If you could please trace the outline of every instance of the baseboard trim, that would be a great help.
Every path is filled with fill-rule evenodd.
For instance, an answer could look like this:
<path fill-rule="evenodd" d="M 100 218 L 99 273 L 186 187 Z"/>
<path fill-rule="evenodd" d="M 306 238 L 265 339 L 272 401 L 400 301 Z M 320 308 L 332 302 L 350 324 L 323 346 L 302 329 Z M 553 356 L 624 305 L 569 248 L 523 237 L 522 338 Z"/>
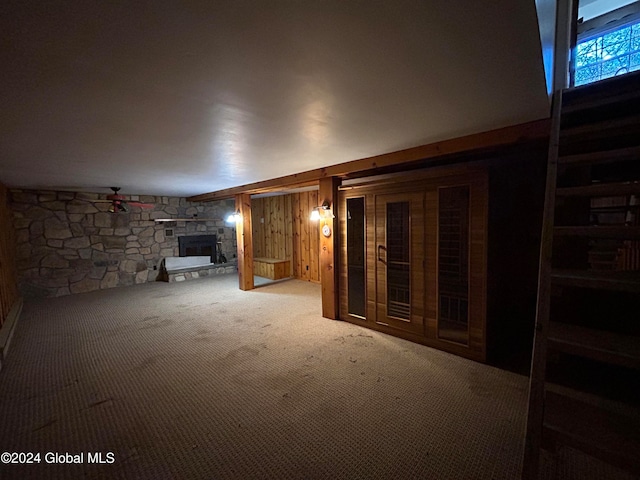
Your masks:
<path fill-rule="evenodd" d="M 3 362 L 6 360 L 10 344 L 19 318 L 20 317 L 23 305 L 23 298 L 19 297 L 12 307 L 6 320 L 0 329 L 0 371 L 2 370 Z"/>

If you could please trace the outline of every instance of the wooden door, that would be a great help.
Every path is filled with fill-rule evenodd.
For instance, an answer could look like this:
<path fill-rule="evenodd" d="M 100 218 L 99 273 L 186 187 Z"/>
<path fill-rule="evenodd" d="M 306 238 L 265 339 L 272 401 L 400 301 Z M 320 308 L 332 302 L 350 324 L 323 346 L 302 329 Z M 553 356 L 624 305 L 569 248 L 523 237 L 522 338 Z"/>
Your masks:
<path fill-rule="evenodd" d="M 405 194 L 383 194 L 375 196 L 375 246 L 376 266 L 375 270 L 376 286 L 376 323 L 419 335 L 424 335 L 424 193 L 407 193 Z"/>

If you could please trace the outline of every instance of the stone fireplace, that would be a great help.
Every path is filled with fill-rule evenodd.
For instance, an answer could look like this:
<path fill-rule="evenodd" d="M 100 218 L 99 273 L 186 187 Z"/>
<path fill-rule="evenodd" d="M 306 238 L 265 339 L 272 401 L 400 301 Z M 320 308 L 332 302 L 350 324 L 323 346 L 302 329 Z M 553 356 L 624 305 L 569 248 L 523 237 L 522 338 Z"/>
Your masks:
<path fill-rule="evenodd" d="M 169 282 L 178 282 L 210 275 L 214 275 L 237 272 L 236 262 L 234 258 L 231 262 L 221 264 L 217 264 L 217 235 L 189 235 L 189 236 L 178 236 L 178 246 L 179 257 L 166 257 L 163 262 L 162 271 L 162 279 Z"/>

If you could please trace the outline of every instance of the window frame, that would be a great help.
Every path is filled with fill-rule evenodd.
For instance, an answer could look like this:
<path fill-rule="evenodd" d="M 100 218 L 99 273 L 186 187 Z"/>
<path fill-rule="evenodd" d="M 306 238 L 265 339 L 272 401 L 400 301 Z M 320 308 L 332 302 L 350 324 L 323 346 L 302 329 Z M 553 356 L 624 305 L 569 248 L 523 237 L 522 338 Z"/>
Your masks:
<path fill-rule="evenodd" d="M 577 41 L 572 57 L 572 64 L 571 87 L 586 85 L 618 75 L 620 69 L 627 69 L 623 74 L 640 70 L 640 63 L 633 68 L 631 64 L 631 55 L 640 54 L 640 2 L 636 2 L 585 22 L 578 20 L 577 31 Z M 579 47 L 591 41 L 596 40 L 596 49 L 603 49 L 602 43 L 607 35 L 629 27 L 635 27 L 630 34 L 625 52 L 605 59 L 599 59 L 594 62 L 578 67 L 578 55 Z M 612 75 L 606 72 L 602 73 L 602 67 L 605 62 L 611 61 L 628 56 L 627 63 Z M 592 80 L 578 83 L 578 72 L 596 66 L 600 72 L 592 76 Z M 633 50 L 634 40 L 638 42 L 638 48 Z M 634 38 L 634 33 L 637 28 L 638 34 Z"/>

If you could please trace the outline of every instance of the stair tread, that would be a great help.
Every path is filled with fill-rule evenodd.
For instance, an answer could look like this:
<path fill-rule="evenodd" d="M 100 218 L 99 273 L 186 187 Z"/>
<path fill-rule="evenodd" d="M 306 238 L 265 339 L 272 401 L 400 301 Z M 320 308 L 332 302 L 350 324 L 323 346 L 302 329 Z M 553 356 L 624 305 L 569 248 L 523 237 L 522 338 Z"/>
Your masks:
<path fill-rule="evenodd" d="M 622 415 L 640 423 L 640 410 L 637 405 L 624 402 L 605 397 L 601 395 L 583 391 L 564 385 L 552 382 L 546 382 L 545 387 L 545 392 L 550 392 L 561 396 L 568 397 L 574 400 L 591 405 L 597 408 Z"/>
<path fill-rule="evenodd" d="M 638 159 L 640 162 L 640 146 L 634 146 L 636 147 L 619 148 L 621 149 L 604 150 L 586 153 L 560 156 L 557 161 L 562 164 L 581 163 L 602 163 L 615 162 Z"/>
<path fill-rule="evenodd" d="M 556 195 L 561 196 L 620 196 L 640 194 L 640 182 L 616 182 L 598 183 L 587 185 L 568 187 L 561 187 L 556 189 Z"/>
<path fill-rule="evenodd" d="M 640 369 L 640 338 L 634 336 L 626 335 L 579 326 L 556 322 L 550 322 L 548 336 L 549 345 L 559 351 L 590 358 L 607 363 Z"/>
<path fill-rule="evenodd" d="M 590 209 L 590 213 L 609 214 L 635 212 L 640 210 L 640 205 L 615 205 L 611 206 L 592 206 Z"/>
<path fill-rule="evenodd" d="M 635 239 L 640 239 L 640 226 L 613 226 L 600 225 L 596 226 L 558 226 L 554 227 L 554 232 L 556 235 L 573 236 L 581 236 L 601 238 Z"/>
<path fill-rule="evenodd" d="M 581 270 L 554 269 L 551 274 L 551 278 L 554 284 L 567 287 L 573 287 L 633 292 L 640 292 L 640 271 L 603 271 Z"/>
<path fill-rule="evenodd" d="M 595 108 L 610 106 L 624 102 L 638 99 L 639 95 L 637 91 L 623 91 L 613 95 L 603 96 L 586 99 L 582 101 L 571 104 L 563 105 L 562 112 L 563 115 L 567 115 Z"/>
<path fill-rule="evenodd" d="M 622 466 L 634 472 L 640 471 L 640 423 L 636 418 L 597 407 L 570 397 L 547 391 L 544 406 L 543 436 L 546 437 L 545 443 L 552 443 L 557 440 L 610 463 Z"/>
<path fill-rule="evenodd" d="M 636 114 L 637 115 L 630 115 L 618 118 L 608 119 L 590 122 L 578 125 L 568 126 L 562 126 L 560 133 L 561 138 L 592 133 L 601 133 L 613 130 L 623 129 L 629 127 L 634 127 L 636 128 L 640 126 L 640 115 Z"/>
<path fill-rule="evenodd" d="M 617 248 L 615 249 L 611 248 L 609 249 L 605 249 L 597 250 L 593 249 L 588 252 L 589 257 L 590 256 L 607 257 L 615 256 L 618 252 Z"/>

